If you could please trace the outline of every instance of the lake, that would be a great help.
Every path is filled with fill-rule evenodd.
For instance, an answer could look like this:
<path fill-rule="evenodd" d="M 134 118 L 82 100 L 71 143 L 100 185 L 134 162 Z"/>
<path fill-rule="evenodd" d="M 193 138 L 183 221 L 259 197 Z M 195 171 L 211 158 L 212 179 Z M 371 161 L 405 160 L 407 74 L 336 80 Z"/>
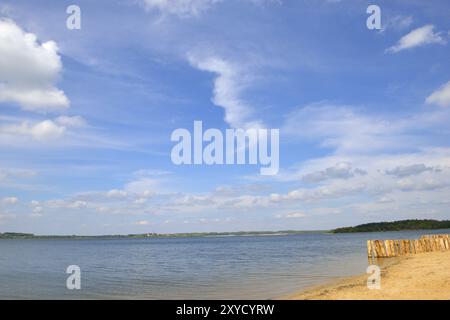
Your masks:
<path fill-rule="evenodd" d="M 366 243 L 367 239 L 414 239 L 424 234 L 449 233 L 447 230 L 338 234 L 312 233 L 292 235 L 185 238 L 169 238 L 90 240 L 0 240 L 0 299 L 270 299 L 293 293 L 310 286 L 326 282 L 340 277 L 364 273 L 368 265 Z M 70 265 L 78 265 L 81 269 L 81 290 L 67 290 L 65 269 Z"/>

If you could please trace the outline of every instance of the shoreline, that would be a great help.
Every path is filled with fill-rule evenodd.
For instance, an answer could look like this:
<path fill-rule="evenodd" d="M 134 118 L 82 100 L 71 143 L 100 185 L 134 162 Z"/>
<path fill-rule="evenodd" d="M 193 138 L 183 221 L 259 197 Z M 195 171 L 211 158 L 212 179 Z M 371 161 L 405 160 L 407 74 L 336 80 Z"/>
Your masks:
<path fill-rule="evenodd" d="M 288 300 L 450 300 L 450 252 L 446 251 L 444 252 L 433 252 L 411 255 L 398 258 L 386 259 L 380 267 L 381 271 L 381 288 L 371 290 L 367 288 L 367 280 L 370 274 L 363 274 L 342 278 L 335 281 L 312 287 L 290 295 L 280 298 Z"/>

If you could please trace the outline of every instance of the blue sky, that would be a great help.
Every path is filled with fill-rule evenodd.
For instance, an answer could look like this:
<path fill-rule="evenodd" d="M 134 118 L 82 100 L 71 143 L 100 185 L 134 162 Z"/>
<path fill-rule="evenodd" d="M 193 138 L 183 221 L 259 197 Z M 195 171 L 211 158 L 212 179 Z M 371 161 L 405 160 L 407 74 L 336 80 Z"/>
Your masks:
<path fill-rule="evenodd" d="M 11 231 L 58 234 L 95 234 L 161 232 L 301 229 L 323 229 L 372 221 L 414 218 L 450 219 L 450 49 L 449 1 L 401 1 L 303 0 L 160 0 L 76 1 L 81 10 L 81 30 L 66 29 L 66 9 L 73 1 L 15 1 L 0 2 L 0 232 Z M 280 170 L 276 176 L 260 176 L 258 167 L 250 165 L 212 166 L 175 166 L 170 159 L 172 131 L 178 128 L 192 128 L 194 120 L 202 120 L 205 127 L 222 129 L 244 127 L 254 123 L 280 130 Z M 369 30 L 366 26 L 368 4 L 377 4 L 381 10 L 382 30 Z"/>

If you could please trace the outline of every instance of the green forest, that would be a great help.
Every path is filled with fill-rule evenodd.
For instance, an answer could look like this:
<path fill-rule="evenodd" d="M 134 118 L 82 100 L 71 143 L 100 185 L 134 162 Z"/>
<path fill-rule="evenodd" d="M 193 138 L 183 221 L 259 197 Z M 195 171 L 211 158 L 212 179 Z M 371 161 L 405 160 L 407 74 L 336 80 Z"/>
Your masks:
<path fill-rule="evenodd" d="M 334 229 L 332 232 L 335 233 L 343 233 L 366 232 L 378 232 L 391 231 L 414 230 L 420 230 L 443 229 L 450 229 L 450 220 L 443 220 L 443 221 L 427 219 L 419 220 L 418 219 L 414 220 L 404 220 L 389 222 L 383 222 L 371 223 L 363 224 L 351 227 L 346 227 Z"/>

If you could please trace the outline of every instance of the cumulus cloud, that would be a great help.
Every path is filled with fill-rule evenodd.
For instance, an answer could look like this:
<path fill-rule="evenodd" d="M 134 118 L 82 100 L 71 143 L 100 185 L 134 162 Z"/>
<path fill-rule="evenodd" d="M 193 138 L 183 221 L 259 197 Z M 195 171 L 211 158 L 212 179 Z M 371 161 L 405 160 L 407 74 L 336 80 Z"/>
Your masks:
<path fill-rule="evenodd" d="M 18 198 L 16 197 L 7 197 L 2 199 L 1 198 L 0 203 L 5 204 L 14 204 L 18 203 Z"/>
<path fill-rule="evenodd" d="M 80 209 L 87 208 L 89 204 L 87 201 L 78 200 L 72 199 L 60 199 L 56 200 L 50 200 L 45 203 L 46 208 L 59 209 Z M 42 208 L 42 207 L 39 202 L 35 204 L 31 204 L 36 208 Z"/>
<path fill-rule="evenodd" d="M 275 216 L 278 218 L 285 218 L 289 219 L 298 218 L 302 218 L 306 216 L 303 212 L 290 212 L 292 213 L 283 214 L 279 214 Z"/>
<path fill-rule="evenodd" d="M 405 177 L 419 174 L 423 172 L 430 171 L 434 171 L 434 168 L 425 166 L 424 164 L 412 164 L 414 165 L 404 166 L 399 166 L 393 169 L 385 171 L 389 175 L 393 175 L 401 178 Z"/>
<path fill-rule="evenodd" d="M 327 168 L 323 171 L 319 171 L 307 174 L 303 176 L 303 181 L 315 183 L 320 182 L 331 179 L 348 179 L 356 175 L 363 175 L 367 172 L 359 168 L 353 169 L 351 163 L 345 162 L 339 162 L 335 166 Z"/>
<path fill-rule="evenodd" d="M 138 221 L 134 224 L 142 226 L 149 225 L 150 223 L 150 221 L 144 220 L 140 220 L 142 221 Z"/>
<path fill-rule="evenodd" d="M 199 58 L 191 55 L 189 58 L 191 64 L 200 70 L 210 72 L 215 74 L 213 98 L 212 100 L 215 105 L 222 107 L 225 111 L 225 120 L 231 127 L 240 128 L 257 128 L 262 126 L 259 120 L 253 120 L 253 108 L 241 99 L 240 95 L 247 84 L 246 75 L 242 74 L 242 70 L 232 63 L 223 59 L 215 57 Z"/>
<path fill-rule="evenodd" d="M 450 81 L 448 81 L 448 82 L 432 93 L 431 95 L 426 98 L 426 103 L 429 104 L 434 104 L 443 107 L 450 107 Z"/>
<path fill-rule="evenodd" d="M 445 44 L 446 40 L 441 36 L 441 33 L 437 33 L 433 31 L 435 26 L 431 25 L 426 25 L 416 29 L 404 36 L 393 46 L 387 49 L 386 48 L 386 52 L 392 53 L 396 53 L 403 50 L 426 45 L 429 44 Z"/>
<path fill-rule="evenodd" d="M 130 182 L 126 184 L 125 189 L 129 192 L 139 194 L 147 192 L 148 193 L 155 189 L 159 184 L 159 180 L 150 178 L 140 178 L 138 179 Z"/>
<path fill-rule="evenodd" d="M 124 198 L 128 196 L 127 192 L 123 190 L 113 189 L 107 192 L 106 191 L 106 196 L 110 198 Z"/>
<path fill-rule="evenodd" d="M 69 101 L 64 92 L 55 87 L 55 83 L 62 69 L 62 65 L 57 46 L 54 41 L 48 41 L 43 43 L 39 43 L 35 34 L 23 31 L 15 22 L 5 19 L 0 19 L 0 102 L 9 102 L 16 103 L 24 109 L 34 111 L 59 111 L 69 107 Z"/>
<path fill-rule="evenodd" d="M 17 135 L 32 137 L 33 139 L 42 141 L 47 140 L 55 139 L 61 137 L 64 133 L 66 131 L 66 127 L 57 124 L 51 120 L 45 120 L 40 122 L 35 123 L 31 123 L 27 121 L 17 124 L 5 125 L 0 127 L 0 133 L 16 136 Z"/>

